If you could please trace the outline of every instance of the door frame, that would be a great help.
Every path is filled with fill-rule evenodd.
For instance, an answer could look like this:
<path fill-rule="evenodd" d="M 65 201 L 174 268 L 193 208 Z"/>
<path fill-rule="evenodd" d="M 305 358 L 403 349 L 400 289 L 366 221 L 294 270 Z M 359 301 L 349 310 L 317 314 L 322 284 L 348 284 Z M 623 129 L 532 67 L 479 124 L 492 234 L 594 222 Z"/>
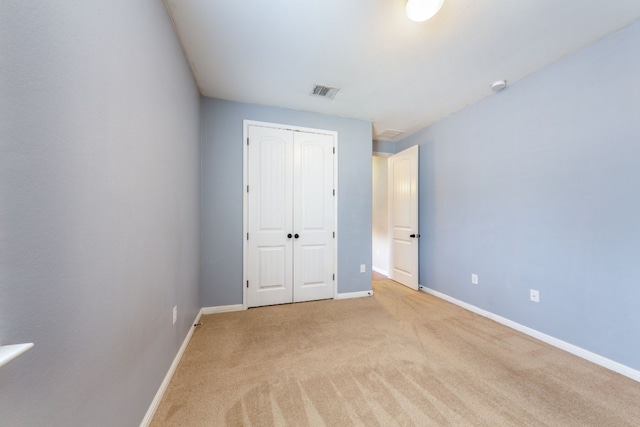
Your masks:
<path fill-rule="evenodd" d="M 242 188 L 243 200 L 243 232 L 242 236 L 243 244 L 243 279 L 241 284 L 243 291 L 243 309 L 247 310 L 247 263 L 248 245 L 246 236 L 248 232 L 248 193 L 247 191 L 249 170 L 248 169 L 248 145 L 247 143 L 249 126 L 255 126 L 318 134 L 329 135 L 333 137 L 335 152 L 333 159 L 333 178 L 335 191 L 334 206 L 334 220 L 336 235 L 334 242 L 333 261 L 335 273 L 335 277 L 333 289 L 333 299 L 336 299 L 338 292 L 338 283 L 339 279 L 338 270 L 338 241 L 339 237 L 338 226 L 338 198 L 339 194 L 338 175 L 338 156 L 339 152 L 338 143 L 338 132 L 327 130 L 274 123 L 249 120 L 244 119 L 243 122 L 243 137 L 242 141 L 243 151 L 243 184 Z"/>

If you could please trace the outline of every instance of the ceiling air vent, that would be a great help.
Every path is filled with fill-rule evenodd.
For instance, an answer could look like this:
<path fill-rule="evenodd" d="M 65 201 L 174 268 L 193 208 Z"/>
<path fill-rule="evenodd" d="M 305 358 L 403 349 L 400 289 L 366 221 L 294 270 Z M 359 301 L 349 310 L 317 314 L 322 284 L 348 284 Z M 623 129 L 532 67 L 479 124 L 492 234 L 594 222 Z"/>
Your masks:
<path fill-rule="evenodd" d="M 327 86 L 323 85 L 315 84 L 311 93 L 311 95 L 322 97 L 330 99 L 333 99 L 339 90 L 339 88 Z"/>
<path fill-rule="evenodd" d="M 388 129 L 384 131 L 377 135 L 378 139 L 390 140 L 396 138 L 404 133 L 404 131 L 392 129 Z"/>

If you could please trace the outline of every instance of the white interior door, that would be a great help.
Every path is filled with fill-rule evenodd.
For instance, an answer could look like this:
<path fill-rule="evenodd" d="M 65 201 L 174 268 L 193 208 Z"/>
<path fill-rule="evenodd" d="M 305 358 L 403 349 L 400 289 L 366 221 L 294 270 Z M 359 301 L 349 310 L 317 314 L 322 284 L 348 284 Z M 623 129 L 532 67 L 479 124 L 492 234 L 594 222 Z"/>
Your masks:
<path fill-rule="evenodd" d="M 418 146 L 413 146 L 390 157 L 388 168 L 389 202 L 390 262 L 389 277 L 394 280 L 413 289 L 418 290 L 418 240 L 419 236 L 418 219 L 418 163 L 419 155 Z"/>
<path fill-rule="evenodd" d="M 332 298 L 334 294 L 333 268 L 334 252 L 334 226 L 333 145 L 333 137 L 329 135 L 300 132 L 294 132 L 294 233 L 294 302 Z"/>
<path fill-rule="evenodd" d="M 247 288 L 247 303 L 248 307 L 286 303 L 293 301 L 293 290 L 292 237 L 287 237 L 293 234 L 293 168 L 293 135 L 291 131 L 255 126 L 249 126 L 248 137 L 252 143 L 248 145 L 248 211 L 248 227 L 246 260 Z"/>
<path fill-rule="evenodd" d="M 245 272 L 246 280 L 246 304 L 250 307 L 332 298 L 334 294 L 335 211 L 334 206 L 334 161 L 333 157 L 334 137 L 329 135 L 251 125 L 247 127 L 248 144 L 247 149 L 247 224 Z"/>

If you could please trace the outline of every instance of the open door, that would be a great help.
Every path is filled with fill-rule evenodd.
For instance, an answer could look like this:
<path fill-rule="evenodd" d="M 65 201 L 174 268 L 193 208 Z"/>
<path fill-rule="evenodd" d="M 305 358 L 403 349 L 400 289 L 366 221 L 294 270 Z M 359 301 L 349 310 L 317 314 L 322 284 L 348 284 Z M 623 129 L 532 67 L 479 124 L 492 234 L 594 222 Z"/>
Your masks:
<path fill-rule="evenodd" d="M 418 290 L 418 241 L 419 237 L 418 218 L 418 178 L 419 150 L 417 145 L 389 157 L 388 174 L 389 195 L 388 200 L 389 211 L 390 259 L 389 278 L 415 290 Z"/>

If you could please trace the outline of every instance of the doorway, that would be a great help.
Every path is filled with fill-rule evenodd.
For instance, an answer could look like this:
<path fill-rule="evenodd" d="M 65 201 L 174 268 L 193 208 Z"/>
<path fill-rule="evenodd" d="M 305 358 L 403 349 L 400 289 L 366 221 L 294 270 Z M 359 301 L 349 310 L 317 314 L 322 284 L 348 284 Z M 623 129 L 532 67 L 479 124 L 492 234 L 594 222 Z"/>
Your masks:
<path fill-rule="evenodd" d="M 388 158 L 392 155 L 389 153 L 374 153 L 372 157 L 372 271 L 388 277 L 389 261 L 388 208 Z"/>
<path fill-rule="evenodd" d="M 372 159 L 373 210 L 372 249 L 373 270 L 417 291 L 419 285 L 418 278 L 419 264 L 418 249 L 420 236 L 418 222 L 418 175 L 419 151 L 418 146 L 414 146 L 393 155 L 381 154 L 374 155 Z"/>

